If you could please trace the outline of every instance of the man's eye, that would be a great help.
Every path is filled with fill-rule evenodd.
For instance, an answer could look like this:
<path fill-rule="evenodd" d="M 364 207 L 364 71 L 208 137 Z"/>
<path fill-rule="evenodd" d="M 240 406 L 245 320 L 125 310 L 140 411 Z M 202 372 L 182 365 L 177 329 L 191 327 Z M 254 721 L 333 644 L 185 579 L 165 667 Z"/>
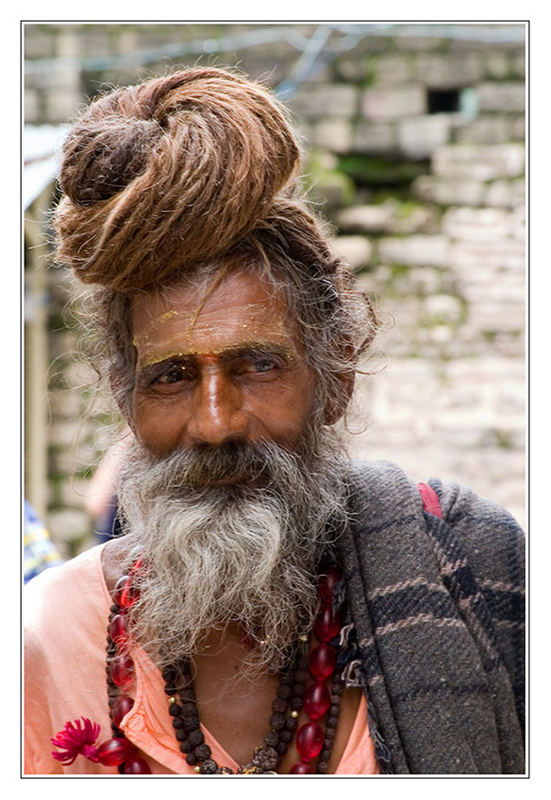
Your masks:
<path fill-rule="evenodd" d="M 268 356 L 249 357 L 243 361 L 241 371 L 245 374 L 253 376 L 266 374 L 278 368 L 279 364 L 276 358 Z"/>
<path fill-rule="evenodd" d="M 280 365 L 278 359 L 272 356 L 266 355 L 260 355 L 256 356 L 252 355 L 250 356 L 241 358 L 236 362 L 234 367 L 236 374 L 252 378 L 264 376 L 267 378 L 273 375 Z"/>
<path fill-rule="evenodd" d="M 255 359 L 252 363 L 250 367 L 250 371 L 258 373 L 263 373 L 275 368 L 277 365 L 275 359 L 264 357 L 259 359 Z"/>
<path fill-rule="evenodd" d="M 188 365 L 182 364 L 175 364 L 166 370 L 156 379 L 155 383 L 165 385 L 193 379 L 193 370 Z"/>

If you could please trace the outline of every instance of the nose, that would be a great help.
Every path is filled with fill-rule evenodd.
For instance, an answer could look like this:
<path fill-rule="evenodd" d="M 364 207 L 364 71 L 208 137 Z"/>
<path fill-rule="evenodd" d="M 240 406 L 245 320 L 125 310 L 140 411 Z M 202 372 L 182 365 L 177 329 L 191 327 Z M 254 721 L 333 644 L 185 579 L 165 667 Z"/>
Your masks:
<path fill-rule="evenodd" d="M 248 420 L 242 406 L 242 399 L 240 390 L 222 370 L 216 368 L 203 372 L 194 391 L 190 416 L 187 428 L 187 435 L 190 440 L 190 444 L 207 444 L 218 446 L 229 440 L 242 439 L 246 438 L 248 430 Z"/>

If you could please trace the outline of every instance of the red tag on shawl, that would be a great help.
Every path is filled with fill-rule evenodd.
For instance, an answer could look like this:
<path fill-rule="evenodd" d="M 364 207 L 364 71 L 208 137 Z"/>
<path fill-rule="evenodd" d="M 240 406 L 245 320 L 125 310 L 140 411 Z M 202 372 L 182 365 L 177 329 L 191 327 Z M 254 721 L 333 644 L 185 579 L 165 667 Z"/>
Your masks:
<path fill-rule="evenodd" d="M 435 516 L 442 518 L 443 516 L 439 500 L 437 494 L 431 486 L 425 483 L 418 483 L 417 487 L 422 499 L 425 511 Z"/>

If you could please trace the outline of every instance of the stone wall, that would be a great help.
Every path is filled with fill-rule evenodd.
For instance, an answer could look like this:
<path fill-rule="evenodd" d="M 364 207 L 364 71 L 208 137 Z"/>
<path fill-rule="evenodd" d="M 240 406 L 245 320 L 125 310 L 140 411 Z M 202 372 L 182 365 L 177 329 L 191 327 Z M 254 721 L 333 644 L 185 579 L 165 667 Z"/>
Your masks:
<path fill-rule="evenodd" d="M 354 456 L 397 460 L 416 480 L 435 475 L 464 482 L 510 509 L 524 523 L 525 333 L 524 51 L 520 25 L 484 26 L 504 41 L 475 41 L 453 36 L 454 26 L 444 26 L 449 36 L 401 36 L 398 31 L 358 38 L 353 49 L 335 55 L 347 34 L 334 30 L 327 38 L 316 69 L 284 95 L 305 138 L 305 182 L 311 199 L 333 226 L 334 246 L 358 273 L 358 284 L 373 296 L 385 325 L 379 344 L 366 368 L 378 374 L 360 379 L 358 398 L 347 427 L 364 431 L 354 436 L 344 433 Z M 27 79 L 26 103 L 28 123 L 67 122 L 87 94 L 105 82 L 134 82 L 137 75 L 154 74 L 172 65 L 197 62 L 197 54 L 151 62 L 145 68 L 114 66 L 93 70 L 82 58 L 104 59 L 221 36 L 249 35 L 264 26 L 71 25 L 67 26 L 26 26 L 27 57 L 38 65 Z M 83 544 L 91 522 L 81 506 L 87 480 L 108 441 L 109 408 L 102 404 L 85 423 L 78 421 L 86 401 L 86 374 L 70 359 L 73 337 L 58 314 L 67 294 L 62 272 L 52 273 L 51 398 L 50 456 L 52 483 L 48 522 L 55 538 Z M 286 39 L 219 53 L 214 62 L 221 65 L 238 63 L 254 77 L 265 76 L 275 87 L 294 76 L 298 55 L 290 34 L 306 38 L 316 33 L 316 25 L 277 29 Z M 45 57 L 66 64 L 62 69 L 39 69 Z"/>

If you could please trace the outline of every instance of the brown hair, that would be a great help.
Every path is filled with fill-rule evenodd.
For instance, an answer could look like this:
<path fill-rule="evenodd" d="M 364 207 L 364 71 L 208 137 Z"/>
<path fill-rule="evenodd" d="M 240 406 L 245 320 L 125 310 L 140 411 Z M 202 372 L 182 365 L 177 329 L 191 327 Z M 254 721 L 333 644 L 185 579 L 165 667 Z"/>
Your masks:
<path fill-rule="evenodd" d="M 353 277 L 343 263 L 332 253 L 321 220 L 308 210 L 295 182 L 299 167 L 299 150 L 283 109 L 265 88 L 242 77 L 221 70 L 192 68 L 168 77 L 150 80 L 139 86 L 116 90 L 92 103 L 67 138 L 60 182 L 65 195 L 54 214 L 58 259 L 73 268 L 76 275 L 91 286 L 80 317 L 84 324 L 84 341 L 101 374 L 110 374 L 119 405 L 124 406 L 133 387 L 135 358 L 130 320 L 133 294 L 149 288 L 215 275 L 232 264 L 256 271 L 286 294 L 289 309 L 299 323 L 308 359 L 318 374 L 321 399 L 343 407 L 349 399 L 338 376 L 356 371 L 359 357 L 367 350 L 379 323 L 367 298 L 353 289 Z"/>
<path fill-rule="evenodd" d="M 191 68 L 184 71 L 111 92 L 92 103 L 73 128 L 65 143 L 60 183 L 64 196 L 54 214 L 58 261 L 71 266 L 82 281 L 130 291 L 163 281 L 185 266 L 218 256 L 251 230 L 264 217 L 280 192 L 291 194 L 299 166 L 299 149 L 281 106 L 265 88 L 238 75 L 215 68 Z"/>

